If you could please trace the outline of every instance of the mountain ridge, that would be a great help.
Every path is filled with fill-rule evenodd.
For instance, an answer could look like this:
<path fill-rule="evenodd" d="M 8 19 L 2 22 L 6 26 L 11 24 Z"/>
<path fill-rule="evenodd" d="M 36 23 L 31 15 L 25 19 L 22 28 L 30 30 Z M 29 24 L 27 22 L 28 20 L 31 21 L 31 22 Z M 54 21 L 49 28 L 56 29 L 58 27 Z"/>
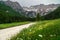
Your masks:
<path fill-rule="evenodd" d="M 5 1 L 3 1 L 6 5 L 11 7 L 16 11 L 20 13 L 25 11 L 23 9 L 21 6 L 18 2 L 14 2 L 9 0 Z"/>

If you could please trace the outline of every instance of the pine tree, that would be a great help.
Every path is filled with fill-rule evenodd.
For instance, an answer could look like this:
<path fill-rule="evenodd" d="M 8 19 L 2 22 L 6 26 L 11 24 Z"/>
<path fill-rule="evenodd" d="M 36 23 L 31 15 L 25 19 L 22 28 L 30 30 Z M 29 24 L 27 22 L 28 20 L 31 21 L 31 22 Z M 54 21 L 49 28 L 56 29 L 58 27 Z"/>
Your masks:
<path fill-rule="evenodd" d="M 40 19 L 40 14 L 38 12 L 36 16 L 36 21 L 39 21 Z"/>

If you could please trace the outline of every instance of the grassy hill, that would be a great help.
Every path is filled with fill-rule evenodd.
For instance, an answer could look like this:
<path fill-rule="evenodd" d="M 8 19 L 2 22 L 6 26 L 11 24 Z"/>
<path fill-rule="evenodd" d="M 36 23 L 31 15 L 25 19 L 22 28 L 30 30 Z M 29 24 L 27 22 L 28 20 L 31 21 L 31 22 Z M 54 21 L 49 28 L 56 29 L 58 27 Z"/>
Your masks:
<path fill-rule="evenodd" d="M 31 26 L 30 28 L 22 30 L 21 33 L 20 33 L 16 36 L 11 39 L 12 40 L 60 40 L 60 19 L 56 19 L 54 20 L 42 21 L 37 22 L 36 24 Z"/>
<path fill-rule="evenodd" d="M 25 17 L 23 16 L 19 13 L 14 10 L 10 7 L 6 5 L 5 4 L 0 2 L 0 23 L 8 23 L 12 22 L 23 21 L 22 17 L 23 18 Z"/>

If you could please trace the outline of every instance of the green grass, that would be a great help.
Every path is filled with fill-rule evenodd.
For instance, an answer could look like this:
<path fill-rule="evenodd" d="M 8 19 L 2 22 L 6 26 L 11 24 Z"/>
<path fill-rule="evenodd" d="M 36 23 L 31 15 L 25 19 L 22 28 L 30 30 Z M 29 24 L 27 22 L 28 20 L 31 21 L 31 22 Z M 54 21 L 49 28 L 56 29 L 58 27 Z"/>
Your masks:
<path fill-rule="evenodd" d="M 22 30 L 19 34 L 14 37 L 11 38 L 11 40 L 60 40 L 60 19 L 56 19 L 58 20 L 54 20 L 42 21 L 37 22 L 35 25 L 33 25 L 27 29 Z"/>
<path fill-rule="evenodd" d="M 3 29 L 11 27 L 17 26 L 29 23 L 30 22 L 14 22 L 12 23 L 0 24 L 0 29 Z"/>

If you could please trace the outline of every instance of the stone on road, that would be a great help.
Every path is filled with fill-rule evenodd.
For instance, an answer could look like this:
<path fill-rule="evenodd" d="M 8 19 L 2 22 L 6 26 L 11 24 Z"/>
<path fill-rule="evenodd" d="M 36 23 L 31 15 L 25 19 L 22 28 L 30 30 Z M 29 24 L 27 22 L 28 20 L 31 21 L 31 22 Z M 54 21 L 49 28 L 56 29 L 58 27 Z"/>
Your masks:
<path fill-rule="evenodd" d="M 30 23 L 28 24 L 27 24 L 19 26 L 9 28 L 0 30 L 0 40 L 7 40 L 16 35 L 22 30 L 25 28 L 31 27 L 29 26 L 35 23 Z"/>

